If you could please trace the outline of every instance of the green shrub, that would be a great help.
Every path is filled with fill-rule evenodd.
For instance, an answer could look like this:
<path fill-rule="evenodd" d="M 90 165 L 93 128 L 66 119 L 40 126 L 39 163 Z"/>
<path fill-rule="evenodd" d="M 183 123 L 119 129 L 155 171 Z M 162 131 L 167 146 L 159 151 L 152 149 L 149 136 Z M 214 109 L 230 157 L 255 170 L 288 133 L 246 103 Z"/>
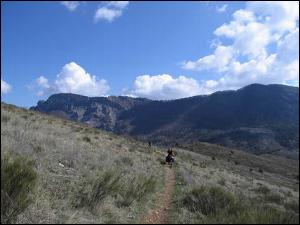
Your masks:
<path fill-rule="evenodd" d="M 226 180 L 223 178 L 221 178 L 218 182 L 220 185 L 225 186 L 226 184 Z"/>
<path fill-rule="evenodd" d="M 291 210 L 295 212 L 295 213 L 299 213 L 299 202 L 298 202 L 294 200 L 293 201 L 285 203 L 284 206 L 287 210 Z"/>
<path fill-rule="evenodd" d="M 199 164 L 200 168 L 206 168 L 207 166 L 205 162 L 202 162 Z"/>
<path fill-rule="evenodd" d="M 28 115 L 22 115 L 21 117 L 26 120 L 28 119 Z"/>
<path fill-rule="evenodd" d="M 138 178 L 133 178 L 127 185 L 120 193 L 122 199 L 117 203 L 121 206 L 129 207 L 134 201 L 139 201 L 143 199 L 148 195 L 154 192 L 155 191 L 156 183 L 155 179 L 152 175 L 148 178 L 143 176 L 139 176 Z"/>
<path fill-rule="evenodd" d="M 192 189 L 191 191 L 185 194 L 181 204 L 187 208 L 193 215 L 192 223 L 213 224 L 221 223 L 222 224 L 252 224 L 250 223 L 259 224 L 282 224 L 299 223 L 299 215 L 293 210 L 299 210 L 295 201 L 291 207 L 293 211 L 283 211 L 265 204 L 254 199 L 249 199 L 242 195 L 238 197 L 226 192 L 220 188 L 212 187 L 213 188 L 201 187 Z M 287 209 L 290 206 L 286 206 Z M 176 207 L 180 207 L 180 205 Z"/>
<path fill-rule="evenodd" d="M 159 161 L 161 165 L 165 165 L 166 163 L 167 162 L 163 159 L 159 159 Z"/>
<path fill-rule="evenodd" d="M 270 193 L 270 189 L 268 187 L 264 186 L 260 186 L 260 187 L 254 189 L 255 192 L 259 194 L 264 194 L 265 195 L 269 193 Z"/>
<path fill-rule="evenodd" d="M 42 152 L 43 148 L 39 145 L 35 146 L 34 145 L 33 151 L 34 149 L 34 152 L 38 153 Z"/>
<path fill-rule="evenodd" d="M 299 218 L 295 213 L 282 211 L 275 208 L 269 206 L 263 205 L 258 206 L 257 203 L 254 205 L 248 202 L 239 202 L 237 207 L 233 210 L 221 213 L 213 217 L 208 217 L 204 218 L 201 222 L 206 223 L 211 223 L 234 224 L 298 224 Z"/>
<path fill-rule="evenodd" d="M 1 223 L 14 223 L 16 220 L 18 215 L 24 211 L 33 201 L 32 195 L 31 194 L 34 190 L 36 184 L 37 178 L 37 174 L 33 167 L 33 162 L 28 160 L 23 157 L 19 156 L 6 155 L 1 157 Z"/>
<path fill-rule="evenodd" d="M 283 202 L 283 198 L 280 194 L 276 193 L 270 193 L 266 195 L 265 198 L 266 201 L 278 204 L 281 204 Z"/>
<path fill-rule="evenodd" d="M 221 188 L 217 187 L 207 188 L 203 186 L 199 188 L 195 188 L 184 198 L 183 203 L 191 212 L 200 212 L 204 215 L 214 215 L 223 210 L 231 204 L 233 204 L 234 200 L 233 196 L 229 193 L 224 192 Z"/>
<path fill-rule="evenodd" d="M 96 205 L 96 204 L 100 202 L 109 195 L 115 194 L 120 188 L 119 179 L 120 181 L 121 174 L 115 171 L 111 170 L 106 170 L 108 171 L 103 171 L 99 172 L 93 177 L 84 178 L 82 182 L 78 185 L 75 191 L 75 196 L 71 204 L 76 208 L 81 207 L 87 207 L 92 210 Z"/>
<path fill-rule="evenodd" d="M 79 132 L 83 129 L 80 127 L 76 127 L 74 128 L 75 132 Z"/>
<path fill-rule="evenodd" d="M 184 206 L 192 213 L 193 218 L 191 222 L 194 223 L 211 224 L 215 224 L 219 223 L 224 224 L 281 224 L 299 224 L 299 215 L 295 210 L 300 211 L 296 202 L 294 202 L 289 206 L 286 205 L 286 208 L 291 207 L 292 210 L 288 211 L 281 210 L 267 205 L 260 200 L 247 198 L 242 195 L 238 197 L 226 192 L 220 188 L 214 188 L 201 187 L 192 189 L 190 192 L 186 193 L 181 203 Z M 269 194 L 270 190 L 262 187 L 258 189 L 260 192 Z M 176 207 L 180 208 L 180 204 Z"/>
<path fill-rule="evenodd" d="M 114 163 L 118 166 L 119 166 L 123 165 L 132 167 L 134 163 L 133 160 L 129 157 L 125 156 L 121 156 L 121 157 L 114 161 Z"/>
<path fill-rule="evenodd" d="M 280 194 L 276 193 L 272 193 L 270 189 L 269 188 L 265 186 L 260 186 L 262 187 L 259 187 L 253 190 L 255 191 L 255 192 L 259 194 L 263 194 L 263 198 L 265 201 L 274 203 L 281 204 L 283 200 L 283 198 Z"/>
<path fill-rule="evenodd" d="M 11 118 L 7 115 L 1 115 L 1 122 L 5 123 L 9 121 L 10 119 Z"/>
<path fill-rule="evenodd" d="M 90 143 L 91 141 L 91 139 L 89 137 L 85 136 L 84 135 L 83 140 Z"/>

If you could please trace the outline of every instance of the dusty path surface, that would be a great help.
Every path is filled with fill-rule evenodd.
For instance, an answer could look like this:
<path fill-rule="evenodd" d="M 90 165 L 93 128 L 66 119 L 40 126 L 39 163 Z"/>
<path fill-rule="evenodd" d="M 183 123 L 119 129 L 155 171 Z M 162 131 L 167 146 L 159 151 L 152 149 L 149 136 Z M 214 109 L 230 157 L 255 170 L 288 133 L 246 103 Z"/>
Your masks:
<path fill-rule="evenodd" d="M 156 208 L 152 210 L 142 219 L 141 224 L 163 224 L 167 223 L 168 215 L 168 211 L 170 208 L 171 200 L 174 187 L 175 183 L 175 176 L 174 169 L 173 169 L 168 166 L 166 166 L 165 171 L 165 183 L 164 190 L 160 195 L 158 204 Z"/>

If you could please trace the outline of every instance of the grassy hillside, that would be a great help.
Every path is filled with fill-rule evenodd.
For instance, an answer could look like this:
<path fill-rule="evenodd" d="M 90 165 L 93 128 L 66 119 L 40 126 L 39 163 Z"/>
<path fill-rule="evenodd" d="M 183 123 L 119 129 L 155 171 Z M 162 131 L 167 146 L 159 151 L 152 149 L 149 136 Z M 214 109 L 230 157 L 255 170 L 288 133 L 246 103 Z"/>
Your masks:
<path fill-rule="evenodd" d="M 130 223 L 136 221 L 153 206 L 156 200 L 156 193 L 162 188 L 163 172 L 159 160 L 157 160 L 158 154 L 154 151 L 150 153 L 148 148 L 144 144 L 110 134 L 75 123 L 2 104 L 1 109 L 1 158 L 7 153 L 20 154 L 34 161 L 34 167 L 38 175 L 37 186 L 34 192 L 35 201 L 19 217 L 17 222 L 22 223 Z M 107 191 L 98 203 L 98 196 L 92 184 L 102 180 L 109 181 L 109 177 L 103 177 L 106 172 L 112 179 L 117 179 L 117 190 L 113 192 Z M 100 189 L 105 189 L 105 181 Z M 116 186 L 108 186 L 110 190 Z"/>
<path fill-rule="evenodd" d="M 18 223 L 138 223 L 150 210 L 155 208 L 164 189 L 165 166 L 162 162 L 166 150 L 155 146 L 149 147 L 145 143 L 91 128 L 83 124 L 65 120 L 1 103 L 1 206 L 3 193 L 12 190 L 16 193 L 16 187 L 29 187 L 27 195 L 20 191 L 22 198 L 11 195 L 7 204 L 17 212 L 14 221 Z M 193 147 L 194 152 L 188 151 L 188 146 L 175 149 L 177 163 L 173 169 L 176 173 L 176 183 L 169 214 L 167 217 L 169 222 L 178 223 L 245 223 L 249 222 L 276 223 L 297 223 L 299 219 L 299 161 L 266 156 L 255 156 L 232 149 L 226 149 L 217 145 L 203 143 Z M 9 217 L 8 206 L 5 210 L 1 207 L 1 223 L 4 216 Z M 13 178 L 18 179 L 18 186 L 12 185 Z M 25 209 L 18 209 L 23 205 Z"/>

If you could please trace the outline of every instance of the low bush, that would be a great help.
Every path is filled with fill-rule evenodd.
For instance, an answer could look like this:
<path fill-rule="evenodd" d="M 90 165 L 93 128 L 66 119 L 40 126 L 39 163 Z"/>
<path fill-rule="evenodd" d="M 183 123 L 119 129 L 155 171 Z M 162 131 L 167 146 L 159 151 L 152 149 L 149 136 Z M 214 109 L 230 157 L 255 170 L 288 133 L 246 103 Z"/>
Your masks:
<path fill-rule="evenodd" d="M 259 200 L 259 201 L 252 199 L 248 199 L 243 196 L 238 197 L 226 192 L 220 188 L 214 188 L 201 187 L 199 188 L 195 188 L 186 194 L 185 198 L 183 198 L 182 203 L 187 209 L 196 215 L 196 219 L 193 223 L 215 224 L 219 223 L 224 224 L 252 224 L 250 223 L 259 224 L 299 224 L 299 214 L 292 212 L 295 210 L 287 211 L 281 210 L 267 205 Z M 290 208 L 300 210 L 294 202 Z"/>
<path fill-rule="evenodd" d="M 152 176 L 148 177 L 140 176 L 137 178 L 133 178 L 120 193 L 122 199 L 118 202 L 119 206 L 129 207 L 134 201 L 139 201 L 143 199 L 148 195 L 154 192 L 155 191 L 156 183 L 155 178 Z"/>
<path fill-rule="evenodd" d="M 85 141 L 89 143 L 91 142 L 91 140 L 88 136 L 84 136 L 83 139 Z"/>
<path fill-rule="evenodd" d="M 200 168 L 206 168 L 207 167 L 206 163 L 202 162 L 199 164 Z"/>
<path fill-rule="evenodd" d="M 226 184 L 226 180 L 223 178 L 222 178 L 218 181 L 218 185 L 219 184 L 223 186 L 227 185 Z"/>
<path fill-rule="evenodd" d="M 5 123 L 9 121 L 10 119 L 11 118 L 7 115 L 1 115 L 1 122 Z"/>
<path fill-rule="evenodd" d="M 264 186 L 261 186 L 256 188 L 255 187 L 254 191 L 259 194 L 264 194 L 265 195 L 269 193 L 270 193 L 270 189 L 268 187 Z"/>
<path fill-rule="evenodd" d="M 234 210 L 219 214 L 214 217 L 203 218 L 201 222 L 205 223 L 209 223 L 236 224 L 299 224 L 299 216 L 292 212 L 281 211 L 281 210 L 265 205 L 257 205 L 258 203 L 254 205 L 247 201 L 243 203 L 241 202 L 238 203 L 239 207 Z"/>
<path fill-rule="evenodd" d="M 113 170 L 108 170 L 106 171 L 99 171 L 96 175 L 92 177 L 84 178 L 81 183 L 77 184 L 77 188 L 76 188 L 72 204 L 75 208 L 86 207 L 92 210 L 94 209 L 96 205 L 109 195 L 113 195 L 113 194 L 117 193 L 120 188 L 120 182 L 121 174 Z"/>
<path fill-rule="evenodd" d="M 285 203 L 284 206 L 287 210 L 290 210 L 294 211 L 294 212 L 299 214 L 299 202 L 298 202 L 294 200 L 293 201 Z"/>
<path fill-rule="evenodd" d="M 114 163 L 118 166 L 119 166 L 123 165 L 132 167 L 134 164 L 133 160 L 132 159 L 132 158 L 125 156 L 121 156 L 121 157 L 114 161 Z"/>
<path fill-rule="evenodd" d="M 28 119 L 28 115 L 22 115 L 21 117 L 26 120 Z"/>
<path fill-rule="evenodd" d="M 18 215 L 24 211 L 33 201 L 32 193 L 35 189 L 37 178 L 37 174 L 33 166 L 33 162 L 26 159 L 18 155 L 13 156 L 8 154 L 1 157 L 1 223 L 7 223 L 5 224 L 14 223 L 17 219 Z"/>
<path fill-rule="evenodd" d="M 186 207 L 188 209 L 192 212 L 200 212 L 204 215 L 214 215 L 216 214 L 225 208 L 233 204 L 234 200 L 233 196 L 231 194 L 224 192 L 221 188 L 217 187 L 207 188 L 203 186 L 199 188 L 195 188 L 184 198 L 183 203 Z"/>
<path fill-rule="evenodd" d="M 276 193 L 270 193 L 266 195 L 264 199 L 265 199 L 265 201 L 273 203 L 280 204 L 283 202 L 283 198 L 280 194 Z"/>

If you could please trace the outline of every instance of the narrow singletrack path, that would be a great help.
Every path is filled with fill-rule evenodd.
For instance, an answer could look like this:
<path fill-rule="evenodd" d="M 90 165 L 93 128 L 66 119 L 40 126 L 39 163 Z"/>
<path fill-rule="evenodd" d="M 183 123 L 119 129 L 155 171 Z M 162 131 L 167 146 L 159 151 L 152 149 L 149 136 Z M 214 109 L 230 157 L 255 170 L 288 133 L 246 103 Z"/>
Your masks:
<path fill-rule="evenodd" d="M 156 208 L 152 210 L 142 219 L 141 224 L 164 224 L 168 223 L 168 212 L 170 208 L 173 190 L 175 185 L 175 174 L 174 169 L 169 167 L 170 166 L 166 166 L 165 171 L 165 181 L 164 190 L 160 195 L 158 204 Z"/>

